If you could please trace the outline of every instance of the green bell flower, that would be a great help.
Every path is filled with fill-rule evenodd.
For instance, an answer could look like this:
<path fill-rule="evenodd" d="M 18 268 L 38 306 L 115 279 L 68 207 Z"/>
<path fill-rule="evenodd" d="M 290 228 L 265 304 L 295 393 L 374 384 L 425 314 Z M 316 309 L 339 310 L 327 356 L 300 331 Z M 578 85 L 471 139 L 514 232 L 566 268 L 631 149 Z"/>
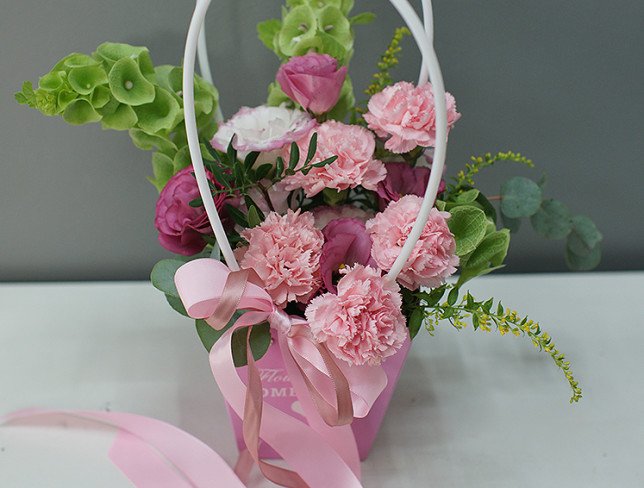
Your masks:
<path fill-rule="evenodd" d="M 152 102 L 134 107 L 136 113 L 138 118 L 138 126 L 147 133 L 154 134 L 163 130 L 171 130 L 182 118 L 182 112 L 179 104 L 170 92 L 160 87 L 155 87 L 155 96 Z"/>
<path fill-rule="evenodd" d="M 98 121 L 101 119 L 101 115 L 97 112 L 87 100 L 83 99 L 77 99 L 69 104 L 65 109 L 63 113 L 63 119 L 68 123 L 74 125 L 80 125 Z"/>
<path fill-rule="evenodd" d="M 305 54 L 306 48 L 305 42 L 315 38 L 318 27 L 318 22 L 314 11 L 309 5 L 301 5 L 292 9 L 283 19 L 283 25 L 278 37 L 278 46 L 281 52 L 287 56 L 295 56 Z"/>
<path fill-rule="evenodd" d="M 152 102 L 155 97 L 155 88 L 153 84 L 144 77 L 136 61 L 131 58 L 122 58 L 114 63 L 109 73 L 108 77 L 109 85 L 113 95 L 118 101 L 129 105 L 136 106 L 147 104 Z"/>
<path fill-rule="evenodd" d="M 67 77 L 69 84 L 73 90 L 82 95 L 87 95 L 93 92 L 96 87 L 107 83 L 108 79 L 105 70 L 100 66 L 83 66 L 70 69 Z"/>

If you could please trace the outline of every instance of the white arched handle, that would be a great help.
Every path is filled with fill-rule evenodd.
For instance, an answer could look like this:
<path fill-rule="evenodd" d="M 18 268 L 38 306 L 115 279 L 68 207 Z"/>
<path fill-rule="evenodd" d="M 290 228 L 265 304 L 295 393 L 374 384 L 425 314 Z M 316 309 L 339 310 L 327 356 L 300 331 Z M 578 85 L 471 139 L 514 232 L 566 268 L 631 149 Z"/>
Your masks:
<path fill-rule="evenodd" d="M 407 0 L 389 0 L 408 26 L 419 48 L 432 85 L 435 109 L 436 131 L 436 143 L 431 171 L 423 202 L 415 223 L 398 257 L 387 275 L 388 279 L 395 280 L 407 261 L 424 228 L 436 198 L 445 163 L 447 136 L 447 117 L 444 85 L 440 68 L 430 37 L 432 32 L 431 0 L 422 0 L 425 19 L 430 21 L 427 26 L 423 25 L 418 16 Z M 211 0 L 198 0 L 191 20 L 186 43 L 184 57 L 183 85 L 184 113 L 188 145 L 200 193 L 217 241 L 229 268 L 234 271 L 240 269 L 225 233 L 211 194 L 199 144 L 194 105 L 194 71 L 197 48 L 205 16 Z"/>

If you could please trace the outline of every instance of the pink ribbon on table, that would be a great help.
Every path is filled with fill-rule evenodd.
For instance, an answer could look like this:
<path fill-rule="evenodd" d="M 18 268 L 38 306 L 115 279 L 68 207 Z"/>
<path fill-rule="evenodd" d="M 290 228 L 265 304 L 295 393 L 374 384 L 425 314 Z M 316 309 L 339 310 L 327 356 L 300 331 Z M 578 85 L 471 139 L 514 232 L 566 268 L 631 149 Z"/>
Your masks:
<path fill-rule="evenodd" d="M 201 441 L 176 427 L 155 419 L 128 413 L 99 411 L 29 409 L 12 413 L 0 419 L 0 425 L 33 420 L 43 420 L 54 426 L 58 419 L 80 419 L 98 424 L 111 426 L 118 429 L 117 436 L 109 452 L 110 459 L 130 480 L 138 488 L 210 488 L 216 485 L 227 488 L 241 488 L 245 486 L 228 465 L 218 454 Z"/>
<path fill-rule="evenodd" d="M 354 366 L 335 360 L 326 347 L 313 339 L 306 321 L 300 317 L 290 316 L 275 306 L 269 294 L 256 282 L 251 270 L 233 271 L 220 261 L 205 258 L 192 261 L 179 268 L 175 275 L 175 284 L 188 314 L 193 318 L 204 319 L 218 331 L 225 326 L 236 311 L 245 311 L 213 346 L 210 352 L 211 369 L 225 400 L 243 421 L 244 440 L 250 455 L 266 477 L 280 486 L 320 488 L 335 486 L 345 488 L 360 488 L 360 463 L 354 435 L 348 424 L 353 416 L 364 417 L 385 387 L 388 379 L 381 367 Z M 303 409 L 309 425 L 263 402 L 261 379 L 248 343 L 251 327 L 267 321 L 275 330 L 289 378 Z M 247 326 L 248 387 L 240 378 L 233 363 L 231 344 L 233 331 Z M 258 457 L 259 439 L 264 440 L 292 467 L 293 471 L 267 463 Z"/>

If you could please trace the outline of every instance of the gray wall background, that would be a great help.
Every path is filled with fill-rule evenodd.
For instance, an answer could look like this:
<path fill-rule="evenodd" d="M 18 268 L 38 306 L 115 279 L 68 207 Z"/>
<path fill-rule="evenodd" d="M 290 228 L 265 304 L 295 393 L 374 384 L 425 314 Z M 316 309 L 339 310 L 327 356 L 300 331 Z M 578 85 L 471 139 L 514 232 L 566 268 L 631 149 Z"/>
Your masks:
<path fill-rule="evenodd" d="M 593 216 L 605 237 L 602 269 L 644 269 L 644 220 L 641 214 L 644 177 L 643 147 L 644 3 L 640 0 L 540 0 L 435 0 L 436 42 L 448 90 L 454 94 L 463 117 L 450 136 L 449 169 L 454 172 L 473 154 L 511 149 L 532 157 L 539 167 L 531 171 L 502 166 L 481 177 L 483 188 L 496 193 L 500 180 L 515 174 L 548 175 L 547 194 L 565 201 L 574 212 Z M 184 0 L 55 0 L 0 0 L 0 143 L 0 280 L 145 279 L 155 261 L 167 255 L 157 243 L 152 220 L 157 192 L 144 178 L 151 173 L 149 155 L 134 148 L 126 134 L 102 131 L 99 126 L 69 127 L 62 120 L 47 118 L 13 102 L 13 94 L 27 78 L 35 82 L 60 58 L 73 51 L 90 53 L 101 42 L 109 40 L 149 46 L 154 62 L 179 64 L 193 1 Z M 239 106 L 261 104 L 277 67 L 277 59 L 256 40 L 255 23 L 266 18 L 279 16 L 281 0 L 216 0 L 207 20 L 211 59 L 225 114 L 231 115 Z M 374 25 L 359 27 L 352 74 L 357 89 L 366 86 L 378 58 L 401 20 L 385 0 L 356 0 L 356 11 L 371 10 L 379 15 Z M 544 241 L 526 225 L 513 240 L 507 271 L 518 272 L 564 270 L 563 243 Z M 408 41 L 397 73 L 401 79 L 416 79 L 420 58 Z"/>

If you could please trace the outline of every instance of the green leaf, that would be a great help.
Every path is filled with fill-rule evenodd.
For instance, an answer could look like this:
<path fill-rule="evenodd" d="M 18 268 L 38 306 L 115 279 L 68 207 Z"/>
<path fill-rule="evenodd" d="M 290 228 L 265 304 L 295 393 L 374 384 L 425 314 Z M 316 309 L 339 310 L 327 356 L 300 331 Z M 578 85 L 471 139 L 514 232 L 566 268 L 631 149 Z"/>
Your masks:
<path fill-rule="evenodd" d="M 269 163 L 266 163 L 259 166 L 256 171 L 256 181 L 260 181 L 265 178 L 266 178 L 273 168 L 273 165 Z"/>
<path fill-rule="evenodd" d="M 102 85 L 95 87 L 92 93 L 90 102 L 94 108 L 98 110 L 98 109 L 102 108 L 110 102 L 111 98 L 111 92 L 107 86 Z M 60 92 L 58 100 L 60 106 L 61 102 L 61 94 L 65 92 Z"/>
<path fill-rule="evenodd" d="M 74 125 L 80 125 L 93 122 L 97 122 L 101 119 L 101 115 L 95 110 L 87 100 L 82 99 L 78 99 L 68 105 L 63 113 L 63 119 L 68 123 Z"/>
<path fill-rule="evenodd" d="M 266 322 L 253 326 L 250 335 L 250 344 L 254 359 L 257 360 L 261 359 L 268 349 L 271 343 L 270 325 Z M 246 346 L 247 328 L 245 327 L 236 330 L 233 334 L 231 342 L 232 352 L 235 367 L 241 367 L 247 365 L 247 355 Z"/>
<path fill-rule="evenodd" d="M 245 228 L 249 227 L 249 225 L 246 216 L 237 208 L 229 204 L 226 204 L 226 208 L 229 214 L 234 221 L 239 225 Z"/>
<path fill-rule="evenodd" d="M 261 22 L 257 25 L 257 33 L 260 40 L 268 49 L 275 52 L 276 50 L 275 41 L 276 37 L 279 33 L 282 27 L 282 22 L 278 19 L 269 19 Z"/>
<path fill-rule="evenodd" d="M 460 272 L 459 277 L 457 284 L 458 287 L 462 286 L 463 284 L 472 279 L 477 277 L 486 275 L 506 266 L 503 265 L 486 268 L 462 268 Z"/>
<path fill-rule="evenodd" d="M 508 229 L 502 229 L 486 236 L 469 257 L 465 265 L 466 268 L 479 268 L 483 267 L 487 268 L 490 264 L 494 267 L 502 264 L 507 254 L 510 241 L 510 233 Z"/>
<path fill-rule="evenodd" d="M 248 214 L 247 218 L 250 229 L 251 228 L 261 224 L 262 220 L 259 215 L 258 210 L 256 206 L 253 205 L 249 207 Z"/>
<path fill-rule="evenodd" d="M 296 142 L 292 142 L 291 144 L 288 169 L 292 170 L 296 167 L 299 162 L 300 156 L 299 148 Z"/>
<path fill-rule="evenodd" d="M 138 118 L 138 126 L 147 133 L 156 133 L 165 130 L 169 130 L 173 128 L 182 113 L 179 104 L 173 96 L 166 90 L 156 86 L 154 100 L 149 103 L 137 106 L 134 109 Z"/>
<path fill-rule="evenodd" d="M 335 162 L 338 158 L 339 157 L 334 155 L 319 162 L 317 162 L 311 165 L 313 167 L 318 168 L 326 166 Z"/>
<path fill-rule="evenodd" d="M 419 293 L 418 296 L 424 301 L 426 306 L 430 308 L 436 306 L 440 301 L 444 294 L 447 288 L 443 285 L 439 287 L 432 290 L 428 293 L 424 292 Z"/>
<path fill-rule="evenodd" d="M 305 165 L 311 162 L 315 156 L 317 149 L 317 141 L 318 137 L 317 132 L 314 132 L 311 137 L 308 148 L 307 152 L 307 156 L 305 161 Z M 298 161 L 299 159 L 299 154 L 298 156 Z"/>
<path fill-rule="evenodd" d="M 284 162 L 282 158 L 278 157 L 276 161 L 275 172 L 276 178 L 280 179 L 283 175 L 284 169 Z"/>
<path fill-rule="evenodd" d="M 588 271 L 597 267 L 601 260 L 601 247 L 600 243 L 597 243 L 594 248 L 590 249 L 586 254 L 582 255 L 576 254 L 567 244 L 566 253 L 566 262 L 569 268 L 576 271 Z"/>
<path fill-rule="evenodd" d="M 476 189 L 471 189 L 457 195 L 454 201 L 460 204 L 469 204 L 474 202 L 479 197 L 480 191 Z"/>
<path fill-rule="evenodd" d="M 508 217 L 501 213 L 503 227 L 507 228 L 511 233 L 515 233 L 519 231 L 521 223 L 521 219 L 515 219 Z"/>
<path fill-rule="evenodd" d="M 375 13 L 369 12 L 363 12 L 359 14 L 350 18 L 350 23 L 353 25 L 365 25 L 370 23 L 374 21 L 376 17 Z"/>
<path fill-rule="evenodd" d="M 110 71 L 108 77 L 110 88 L 115 98 L 119 101 L 126 104 L 134 106 L 138 106 L 150 103 L 155 99 L 155 86 L 145 78 L 136 61 L 128 57 L 117 60 Z"/>
<path fill-rule="evenodd" d="M 568 237 L 567 242 L 567 246 L 575 255 L 582 256 L 589 254 L 594 251 L 603 238 L 602 235 L 590 218 L 582 215 L 579 215 L 572 218 L 572 231 Z"/>
<path fill-rule="evenodd" d="M 180 314 L 184 316 L 189 317 L 189 316 L 180 298 L 166 294 L 165 296 L 167 301 L 172 308 Z"/>
<path fill-rule="evenodd" d="M 540 187 L 533 181 L 524 177 L 515 177 L 505 181 L 501 187 L 501 210 L 503 214 L 511 218 L 530 217 L 538 211 L 541 205 L 542 197 L 542 192 Z"/>
<path fill-rule="evenodd" d="M 408 326 L 411 339 L 415 338 L 418 333 L 423 322 L 425 318 L 424 309 L 419 307 L 414 310 L 411 315 L 408 322 Z"/>
<path fill-rule="evenodd" d="M 148 178 L 151 183 L 156 187 L 159 192 L 164 188 L 167 183 L 174 174 L 174 168 L 173 159 L 163 153 L 157 152 L 152 155 L 152 163 L 154 178 Z"/>
<path fill-rule="evenodd" d="M 246 171 L 250 170 L 255 164 L 260 154 L 259 152 L 255 151 L 248 153 L 244 160 L 244 167 Z"/>
<path fill-rule="evenodd" d="M 448 221 L 448 226 L 456 241 L 456 255 L 463 256 L 473 251 L 483 239 L 486 233 L 487 221 L 484 211 L 473 206 L 460 206 L 453 208 L 450 212 L 451 216 Z"/>
<path fill-rule="evenodd" d="M 209 353 L 212 347 L 223 335 L 229 328 L 230 324 L 220 330 L 217 330 L 210 326 L 205 320 L 201 319 L 197 319 L 195 323 L 198 335 L 202 343 Z"/>
<path fill-rule="evenodd" d="M 450 290 L 450 291 L 448 295 L 447 302 L 449 306 L 451 306 L 455 305 L 455 304 L 458 299 L 459 292 L 459 288 L 455 287 Z"/>
<path fill-rule="evenodd" d="M 163 259 L 155 264 L 151 272 L 150 278 L 153 286 L 167 295 L 174 297 L 178 297 L 179 295 L 174 282 L 174 278 L 176 271 L 186 262 L 176 259 Z"/>
<path fill-rule="evenodd" d="M 553 199 L 543 200 L 540 210 L 530 218 L 533 227 L 537 233 L 549 239 L 562 239 L 568 235 L 572 228 L 572 215 L 566 206 L 562 203 Z"/>
<path fill-rule="evenodd" d="M 480 192 L 475 201 L 475 202 L 479 204 L 484 211 L 487 217 L 493 221 L 496 225 L 497 219 L 497 213 L 495 208 L 485 195 Z"/>

